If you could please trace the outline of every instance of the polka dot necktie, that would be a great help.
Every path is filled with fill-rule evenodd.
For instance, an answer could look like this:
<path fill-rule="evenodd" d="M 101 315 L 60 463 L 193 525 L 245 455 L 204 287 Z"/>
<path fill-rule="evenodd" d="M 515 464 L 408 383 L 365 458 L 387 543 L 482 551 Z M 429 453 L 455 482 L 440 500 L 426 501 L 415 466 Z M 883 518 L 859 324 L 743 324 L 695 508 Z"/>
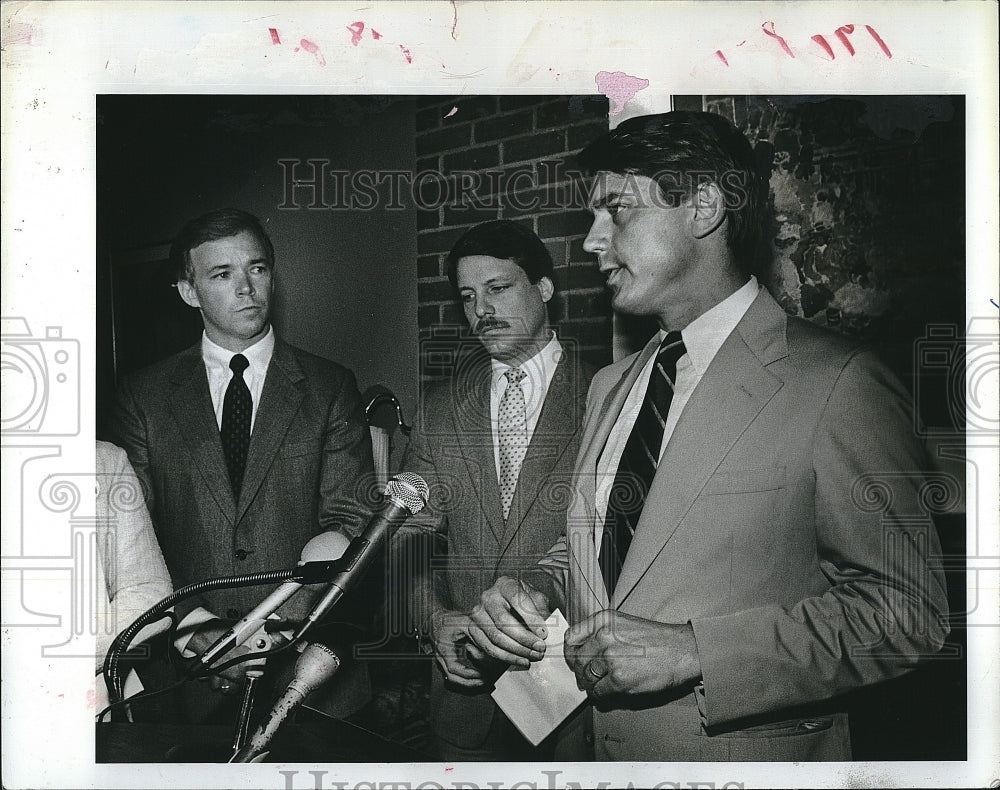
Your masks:
<path fill-rule="evenodd" d="M 680 332 L 669 332 L 662 342 L 652 371 L 643 402 L 622 456 L 609 497 L 599 557 L 599 562 L 609 595 L 613 593 L 657 467 L 666 419 L 673 396 L 677 362 L 686 352 Z"/>
<path fill-rule="evenodd" d="M 507 520 L 513 499 L 521 466 L 527 451 L 528 443 L 525 399 L 521 383 L 527 374 L 516 368 L 510 368 L 505 373 L 508 383 L 500 402 L 498 418 L 499 452 L 500 463 L 499 470 L 499 480 L 503 517 Z"/>
<path fill-rule="evenodd" d="M 239 499 L 249 446 L 252 409 L 252 397 L 243 375 L 250 363 L 243 354 L 235 354 L 230 361 L 229 366 L 233 373 L 224 397 L 221 430 L 221 437 L 224 454 L 235 500 Z"/>

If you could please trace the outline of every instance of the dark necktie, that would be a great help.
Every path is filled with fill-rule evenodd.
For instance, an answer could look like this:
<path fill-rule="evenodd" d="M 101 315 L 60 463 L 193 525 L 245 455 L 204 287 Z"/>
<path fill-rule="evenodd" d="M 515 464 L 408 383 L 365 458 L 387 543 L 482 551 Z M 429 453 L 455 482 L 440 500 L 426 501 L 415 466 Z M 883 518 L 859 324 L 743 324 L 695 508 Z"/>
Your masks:
<path fill-rule="evenodd" d="M 643 402 L 622 456 L 610 494 L 604 524 L 599 561 L 609 596 L 613 593 L 655 473 L 666 420 L 673 394 L 677 362 L 686 352 L 680 332 L 669 332 L 662 342 L 651 374 Z"/>
<path fill-rule="evenodd" d="M 235 354 L 230 361 L 229 366 L 233 373 L 224 397 L 221 430 L 221 440 L 234 496 L 238 502 L 249 448 L 252 407 L 252 397 L 243 375 L 250 363 L 243 354 Z"/>

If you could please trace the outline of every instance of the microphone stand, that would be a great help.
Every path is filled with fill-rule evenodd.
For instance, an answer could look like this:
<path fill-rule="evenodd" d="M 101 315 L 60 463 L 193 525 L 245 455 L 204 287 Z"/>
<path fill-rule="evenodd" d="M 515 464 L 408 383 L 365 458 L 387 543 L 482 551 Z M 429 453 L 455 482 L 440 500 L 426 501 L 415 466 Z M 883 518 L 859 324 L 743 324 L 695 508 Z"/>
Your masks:
<path fill-rule="evenodd" d="M 107 686 L 111 708 L 112 721 L 121 721 L 120 704 L 124 695 L 123 682 L 120 670 L 120 663 L 135 636 L 149 623 L 161 618 L 177 603 L 207 591 L 243 587 L 268 585 L 289 581 L 296 581 L 306 584 L 321 583 L 334 578 L 344 568 L 344 563 L 333 559 L 302 564 L 294 568 L 210 579 L 185 586 L 165 597 L 141 615 L 115 637 L 105 657 L 102 672 Z"/>
<path fill-rule="evenodd" d="M 251 668 L 246 671 L 245 675 L 240 708 L 237 718 L 232 747 L 234 756 L 244 746 L 249 735 L 250 719 L 253 711 L 256 693 L 256 686 L 264 674 L 263 669 Z"/>

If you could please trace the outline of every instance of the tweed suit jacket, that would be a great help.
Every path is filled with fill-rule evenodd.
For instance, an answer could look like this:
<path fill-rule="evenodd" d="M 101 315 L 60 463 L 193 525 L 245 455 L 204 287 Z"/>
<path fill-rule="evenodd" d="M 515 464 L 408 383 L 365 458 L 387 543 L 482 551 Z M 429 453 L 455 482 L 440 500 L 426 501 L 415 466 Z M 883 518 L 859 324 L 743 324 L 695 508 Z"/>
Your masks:
<path fill-rule="evenodd" d="M 374 479 L 370 440 L 353 374 L 343 367 L 276 340 L 255 419 L 239 501 L 233 497 L 199 344 L 126 378 L 121 385 L 111 431 L 113 440 L 125 449 L 146 494 L 149 511 L 175 588 L 206 579 L 291 567 L 298 563 L 303 546 L 320 531 L 334 529 L 357 535 L 370 513 L 369 487 Z M 241 618 L 274 588 L 260 586 L 211 591 L 177 605 L 179 618 L 199 604 L 221 618 Z M 308 612 L 312 597 L 300 593 L 279 610 L 282 615 L 296 619 Z"/>
<path fill-rule="evenodd" d="M 571 475 L 579 444 L 579 433 L 587 389 L 594 371 L 591 366 L 567 352 L 556 367 L 524 460 L 507 520 L 503 518 L 495 462 L 490 410 L 490 365 L 487 358 L 445 382 L 433 383 L 425 389 L 402 467 L 424 476 L 431 488 L 429 507 L 406 526 L 435 533 L 446 546 L 443 556 L 432 561 L 431 611 L 442 609 L 469 611 L 500 575 L 517 575 L 524 569 L 533 568 L 563 531 L 571 492 Z M 446 687 L 441 673 L 434 670 L 431 691 L 431 720 L 437 734 L 456 745 L 471 748 L 483 745 L 496 709 L 488 688 L 472 693 Z"/>
<path fill-rule="evenodd" d="M 597 760 L 839 760 L 851 758 L 847 721 L 837 695 L 903 673 L 940 648 L 947 633 L 947 602 L 942 571 L 931 562 L 941 552 L 935 529 L 921 503 L 927 460 L 915 435 L 906 392 L 888 370 L 856 342 L 787 315 L 763 289 L 724 343 L 687 402 L 659 464 L 613 597 L 602 582 L 594 540 L 596 464 L 632 385 L 656 347 L 655 338 L 645 349 L 598 372 L 590 390 L 565 540 L 555 544 L 548 560 L 574 624 L 608 607 L 655 622 L 692 624 L 702 667 L 702 681 L 691 689 L 602 701 L 593 711 L 593 735 Z"/>

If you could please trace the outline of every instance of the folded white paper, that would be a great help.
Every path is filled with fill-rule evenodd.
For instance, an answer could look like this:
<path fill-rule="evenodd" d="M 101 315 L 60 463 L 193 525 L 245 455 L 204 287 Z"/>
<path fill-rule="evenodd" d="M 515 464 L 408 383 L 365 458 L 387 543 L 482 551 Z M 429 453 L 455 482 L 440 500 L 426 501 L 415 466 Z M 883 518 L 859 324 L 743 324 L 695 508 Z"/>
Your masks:
<path fill-rule="evenodd" d="M 560 611 L 556 609 L 546 621 L 547 632 L 545 656 L 540 660 L 533 661 L 527 669 L 512 667 L 499 678 L 492 695 L 498 705 L 528 741 L 537 746 L 586 699 L 586 693 L 577 687 L 576 678 L 565 661 L 563 649 L 564 635 L 569 625 Z"/>

